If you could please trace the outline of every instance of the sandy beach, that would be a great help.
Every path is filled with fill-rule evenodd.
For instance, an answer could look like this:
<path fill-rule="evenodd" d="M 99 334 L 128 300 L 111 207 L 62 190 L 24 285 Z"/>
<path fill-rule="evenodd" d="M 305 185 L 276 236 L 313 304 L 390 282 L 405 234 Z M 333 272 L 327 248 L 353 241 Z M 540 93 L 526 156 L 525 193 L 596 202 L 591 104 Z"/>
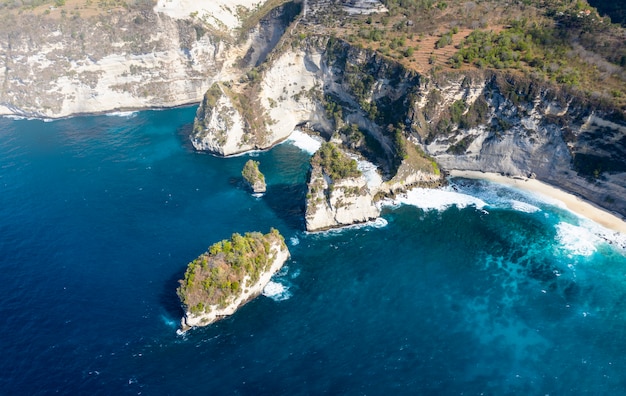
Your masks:
<path fill-rule="evenodd" d="M 475 179 L 482 179 L 510 186 L 535 193 L 562 202 L 568 210 L 581 216 L 591 220 L 607 228 L 621 233 L 626 234 L 626 222 L 617 216 L 598 207 L 591 203 L 571 194 L 547 184 L 534 179 L 506 177 L 496 173 L 489 173 L 477 171 L 464 171 L 452 170 L 449 174 L 454 177 L 461 177 Z"/>

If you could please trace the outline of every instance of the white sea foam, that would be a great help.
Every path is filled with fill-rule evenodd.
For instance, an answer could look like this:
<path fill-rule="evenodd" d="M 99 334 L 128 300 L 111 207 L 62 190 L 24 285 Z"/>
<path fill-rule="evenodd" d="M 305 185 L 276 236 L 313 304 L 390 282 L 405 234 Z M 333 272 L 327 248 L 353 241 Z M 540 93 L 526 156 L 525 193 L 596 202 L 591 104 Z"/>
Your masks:
<path fill-rule="evenodd" d="M 39 120 L 47 123 L 55 121 L 55 119 L 49 118 L 32 117 L 15 115 L 16 114 L 9 114 L 5 115 L 2 115 L 1 117 L 13 120 L 26 120 L 30 121 Z"/>
<path fill-rule="evenodd" d="M 387 226 L 388 225 L 388 221 L 381 217 L 380 217 L 366 224 L 365 226 L 369 226 L 375 228 L 383 228 Z"/>
<path fill-rule="evenodd" d="M 277 277 L 284 277 L 288 274 L 289 270 L 289 266 L 287 265 L 283 265 L 279 271 L 274 275 Z"/>
<path fill-rule="evenodd" d="M 283 301 L 288 299 L 291 297 L 291 293 L 289 291 L 289 287 L 282 284 L 274 281 L 270 281 L 264 288 L 262 293 L 263 295 L 272 299 L 275 301 Z"/>
<path fill-rule="evenodd" d="M 294 270 L 290 276 L 291 279 L 294 279 L 300 276 L 301 272 L 301 270 L 300 269 L 296 269 L 295 272 Z"/>
<path fill-rule="evenodd" d="M 118 117 L 131 118 L 135 117 L 138 113 L 137 111 L 117 111 L 119 112 L 114 112 L 106 113 L 107 116 Z"/>
<path fill-rule="evenodd" d="M 527 213 L 532 213 L 540 211 L 541 209 L 531 204 L 524 202 L 516 200 L 512 200 L 511 203 L 511 208 L 514 210 Z"/>
<path fill-rule="evenodd" d="M 456 183 L 453 178 L 453 185 L 455 189 L 467 192 L 485 201 L 489 207 L 501 208 L 530 213 L 541 211 L 546 205 L 565 210 L 577 219 L 579 227 L 571 226 L 585 231 L 593 240 L 593 249 L 589 243 L 591 239 L 581 240 L 581 245 L 577 246 L 575 239 L 570 235 L 568 225 L 561 227 L 561 235 L 557 237 L 571 242 L 566 244 L 566 250 L 577 252 L 582 252 L 588 255 L 600 245 L 604 243 L 621 250 L 626 254 L 626 234 L 606 228 L 595 222 L 568 209 L 563 201 L 543 194 L 489 181 L 482 181 L 468 185 L 464 183 Z M 544 212 L 546 217 L 550 217 L 548 212 Z"/>
<path fill-rule="evenodd" d="M 297 246 L 300 242 L 300 240 L 295 236 L 294 236 L 290 238 L 290 245 L 293 246 Z"/>
<path fill-rule="evenodd" d="M 585 256 L 589 256 L 597 251 L 596 245 L 602 240 L 587 228 L 574 225 L 562 222 L 556 225 L 557 234 L 556 239 L 561 244 L 562 248 L 568 251 L 573 255 Z"/>
<path fill-rule="evenodd" d="M 314 154 L 321 146 L 322 142 L 321 140 L 314 137 L 299 130 L 300 129 L 295 129 L 291 134 L 286 141 L 290 143 L 304 151 L 310 154 Z"/>
<path fill-rule="evenodd" d="M 383 182 L 381 175 L 379 174 L 377 166 L 370 162 L 365 160 L 357 160 L 357 168 L 362 172 L 364 176 L 367 181 L 367 184 L 370 189 L 379 187 Z"/>
<path fill-rule="evenodd" d="M 248 150 L 250 151 L 245 151 L 238 153 L 232 154 L 227 157 L 231 158 L 240 157 L 246 156 L 251 157 L 258 157 L 260 153 L 261 153 L 265 150 Z"/>
<path fill-rule="evenodd" d="M 15 115 L 11 114 L 8 115 L 4 115 L 1 117 L 13 120 L 28 120 L 29 118 L 22 116 Z"/>
<path fill-rule="evenodd" d="M 161 318 L 166 325 L 173 328 L 177 326 L 178 322 L 174 320 L 165 316 L 166 315 L 161 315 Z"/>
<path fill-rule="evenodd" d="M 459 208 L 464 208 L 468 206 L 475 206 L 478 210 L 483 208 L 488 205 L 482 199 L 458 192 L 454 191 L 449 188 L 436 189 L 420 188 L 415 188 L 402 195 L 392 201 L 386 201 L 384 205 L 391 206 L 395 206 L 402 204 L 415 206 L 425 210 L 444 210 L 452 206 L 456 206 Z"/>
<path fill-rule="evenodd" d="M 452 183 L 454 191 L 461 191 L 484 201 L 489 208 L 510 209 L 521 212 L 532 213 L 542 211 L 538 205 L 545 203 L 551 204 L 552 203 L 543 201 L 541 196 L 537 196 L 524 190 L 519 189 L 494 182 L 481 180 L 481 181 L 467 185 L 463 183 Z"/>
<path fill-rule="evenodd" d="M 348 225 L 321 231 L 307 231 L 306 234 L 320 235 L 324 235 L 335 234 L 343 232 L 347 230 L 351 230 L 373 228 L 383 228 L 388 225 L 388 221 L 383 218 L 379 217 L 373 220 L 361 223 Z"/>
<path fill-rule="evenodd" d="M 252 196 L 256 198 L 260 198 L 264 196 L 266 194 L 262 193 L 253 193 Z"/>
<path fill-rule="evenodd" d="M 604 227 L 593 221 L 583 217 L 580 217 L 579 219 L 581 226 L 587 229 L 592 233 L 599 239 L 607 243 L 624 251 L 624 254 L 626 254 L 626 234 L 621 233 Z"/>
<path fill-rule="evenodd" d="M 532 199 L 541 203 L 547 204 L 561 209 L 567 209 L 567 205 L 562 201 L 558 199 L 542 194 L 538 192 L 528 191 L 524 191 L 522 192 Z"/>

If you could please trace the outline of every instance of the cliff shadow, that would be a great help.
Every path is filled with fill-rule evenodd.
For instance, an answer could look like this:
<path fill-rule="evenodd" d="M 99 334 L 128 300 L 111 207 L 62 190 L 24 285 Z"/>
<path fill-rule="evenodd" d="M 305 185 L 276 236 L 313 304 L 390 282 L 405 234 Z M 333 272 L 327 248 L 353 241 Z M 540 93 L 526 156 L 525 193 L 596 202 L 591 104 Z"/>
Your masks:
<path fill-rule="evenodd" d="M 181 306 L 176 291 L 179 285 L 178 281 L 184 277 L 185 268 L 172 274 L 163 285 L 163 289 L 159 295 L 159 302 L 169 317 L 177 318 L 179 319 L 184 315 L 184 311 Z"/>
<path fill-rule="evenodd" d="M 270 209 L 291 228 L 299 230 L 304 230 L 305 226 L 305 199 L 307 188 L 307 184 L 278 184 L 268 186 L 267 191 L 263 198 Z"/>
<path fill-rule="evenodd" d="M 192 143 L 190 136 L 192 136 L 194 123 L 190 122 L 179 127 L 176 131 L 176 135 L 182 147 L 188 152 L 197 152 Z"/>

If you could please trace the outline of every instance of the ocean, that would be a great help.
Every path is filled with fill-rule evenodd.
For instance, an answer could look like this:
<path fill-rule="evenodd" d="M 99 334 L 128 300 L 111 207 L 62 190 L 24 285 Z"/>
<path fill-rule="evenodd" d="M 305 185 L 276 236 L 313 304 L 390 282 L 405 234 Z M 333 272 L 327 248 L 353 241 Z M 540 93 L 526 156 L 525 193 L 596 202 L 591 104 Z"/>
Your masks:
<path fill-rule="evenodd" d="M 309 153 L 297 142 L 286 142 L 266 151 L 225 159 L 194 151 L 188 140 L 196 107 L 79 117 L 53 121 L 0 119 L 0 352 L 0 393 L 8 395 L 80 394 L 341 395 L 423 394 L 615 395 L 626 390 L 626 252 L 623 237 L 566 211 L 558 202 L 486 181 L 455 179 L 443 191 L 416 190 L 402 199 L 386 203 L 381 218 L 371 224 L 320 233 L 305 233 L 303 216 Z M 225 320 L 177 336 L 182 311 L 174 291 L 188 263 L 214 243 L 236 232 L 267 231 L 276 227 L 286 238 L 292 257 L 262 295 Z M 269 187 L 263 197 L 253 197 L 242 186 L 241 169 L 249 157 L 259 161 Z"/>

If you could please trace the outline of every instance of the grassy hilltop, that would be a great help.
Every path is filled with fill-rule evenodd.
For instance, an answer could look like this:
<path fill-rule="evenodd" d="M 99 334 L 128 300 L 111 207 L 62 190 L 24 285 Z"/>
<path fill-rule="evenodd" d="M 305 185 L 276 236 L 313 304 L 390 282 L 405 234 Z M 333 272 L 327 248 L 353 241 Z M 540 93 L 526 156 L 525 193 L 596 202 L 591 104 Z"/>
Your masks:
<path fill-rule="evenodd" d="M 506 71 L 565 86 L 591 98 L 613 104 L 622 109 L 626 109 L 626 29 L 614 23 L 583 0 L 522 0 L 505 2 L 492 0 L 474 1 L 449 0 L 445 1 L 423 0 L 382 0 L 389 12 L 347 17 L 337 5 L 317 14 L 314 24 L 322 26 L 323 34 L 336 36 L 356 46 L 373 50 L 400 63 L 408 69 L 421 73 L 434 74 L 447 71 L 465 71 L 475 69 L 489 69 Z"/>

